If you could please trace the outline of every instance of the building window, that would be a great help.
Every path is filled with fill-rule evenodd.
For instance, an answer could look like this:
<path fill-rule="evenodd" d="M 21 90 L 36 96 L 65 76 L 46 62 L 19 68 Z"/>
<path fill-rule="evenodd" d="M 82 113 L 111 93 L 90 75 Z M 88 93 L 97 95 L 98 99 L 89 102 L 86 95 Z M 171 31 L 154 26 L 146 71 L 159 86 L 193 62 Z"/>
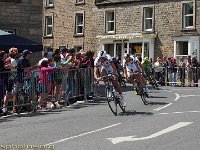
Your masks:
<path fill-rule="evenodd" d="M 75 0 L 77 4 L 78 3 L 84 3 L 84 0 Z"/>
<path fill-rule="evenodd" d="M 45 36 L 52 36 L 53 34 L 52 35 L 53 29 L 53 17 L 51 16 L 46 16 L 45 19 Z"/>
<path fill-rule="evenodd" d="M 183 28 L 193 28 L 195 23 L 194 22 L 195 14 L 194 9 L 195 11 L 194 6 L 194 2 L 187 2 L 183 3 L 183 10 L 182 8 L 183 12 Z"/>
<path fill-rule="evenodd" d="M 74 47 L 75 51 L 75 52 L 79 52 L 82 48 L 82 46 L 76 46 Z"/>
<path fill-rule="evenodd" d="M 153 31 L 153 7 L 145 7 L 143 10 L 143 17 L 144 15 L 143 25 L 144 29 L 143 30 L 148 32 L 149 31 Z"/>
<path fill-rule="evenodd" d="M 52 7 L 53 5 L 53 0 L 46 0 L 46 6 L 48 7 Z"/>
<path fill-rule="evenodd" d="M 114 33 L 115 31 L 115 12 L 113 11 L 108 11 L 105 13 L 106 25 L 106 33 Z"/>
<path fill-rule="evenodd" d="M 84 13 L 76 13 L 75 16 L 75 34 L 78 35 L 83 35 L 84 31 Z"/>

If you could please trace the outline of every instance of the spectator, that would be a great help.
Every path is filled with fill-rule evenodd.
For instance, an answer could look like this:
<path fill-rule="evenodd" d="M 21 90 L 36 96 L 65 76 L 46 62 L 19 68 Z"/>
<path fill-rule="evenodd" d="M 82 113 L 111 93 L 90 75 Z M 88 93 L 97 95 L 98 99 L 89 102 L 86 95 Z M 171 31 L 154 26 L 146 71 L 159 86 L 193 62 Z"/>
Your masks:
<path fill-rule="evenodd" d="M 178 64 L 177 66 L 176 59 L 175 58 L 171 58 L 171 66 L 172 80 L 172 85 L 175 86 L 177 85 L 176 74 L 177 76 L 177 70 Z"/>
<path fill-rule="evenodd" d="M 41 66 L 39 75 L 38 90 L 40 92 L 40 96 L 38 100 L 39 104 L 39 106 L 42 110 L 42 108 L 46 108 L 47 100 L 46 100 L 48 97 L 48 88 L 47 90 L 48 84 L 48 73 L 53 72 L 54 70 L 54 68 L 50 67 L 48 67 L 48 62 L 47 60 L 44 60 L 41 62 Z"/>
<path fill-rule="evenodd" d="M 198 62 L 196 57 L 193 57 L 192 60 L 192 66 L 193 76 L 192 80 L 193 79 L 194 86 L 198 87 L 198 68 L 200 65 Z"/>
<path fill-rule="evenodd" d="M 9 56 L 6 60 L 5 62 L 7 62 L 7 65 L 10 65 L 10 69 L 6 71 L 10 71 L 12 72 L 8 74 L 8 79 L 6 83 L 6 94 L 4 98 L 4 106 L 7 113 L 7 111 L 8 101 L 9 99 L 13 99 L 13 105 L 15 106 L 16 104 L 16 97 L 15 93 L 12 93 L 13 88 L 14 86 L 16 75 L 16 71 L 17 63 L 16 59 L 15 59 L 18 54 L 18 50 L 16 48 L 13 48 L 9 49 Z M 13 113 L 16 113 L 16 108 L 17 107 L 13 107 Z"/>
<path fill-rule="evenodd" d="M 66 54 L 68 53 L 68 49 L 67 48 L 63 48 L 62 50 L 61 48 L 61 54 L 60 55 L 62 63 L 63 62 L 65 61 Z"/>
<path fill-rule="evenodd" d="M 42 61 L 46 60 L 44 61 L 48 61 L 48 52 L 44 52 L 43 54 L 43 58 L 38 62 L 38 66 L 40 66 L 42 62 Z"/>
<path fill-rule="evenodd" d="M 179 66 L 178 64 L 179 69 L 179 73 L 180 77 L 181 86 L 185 86 L 185 71 L 186 63 L 184 62 L 184 58 L 182 57 L 180 57 Z"/>
<path fill-rule="evenodd" d="M 6 64 L 5 62 L 5 58 L 4 57 L 5 53 L 4 51 L 0 51 L 0 107 L 4 106 L 2 104 L 2 100 L 4 96 L 5 91 L 5 87 L 7 84 L 8 77 L 7 73 L 3 73 L 12 67 L 11 66 L 10 64 Z M 3 115 L 7 115 L 8 111 L 7 113 L 7 108 L 4 108 L 2 111 L 0 108 L 0 114 Z"/>
<path fill-rule="evenodd" d="M 71 61 L 71 59 L 68 60 L 63 62 L 61 60 L 61 56 L 59 55 L 55 55 L 54 58 L 55 63 L 55 67 L 59 68 L 61 69 L 56 70 L 54 74 L 55 88 L 54 93 L 55 91 L 55 101 L 59 103 L 56 104 L 59 104 L 60 102 L 60 93 L 61 87 L 63 80 L 63 69 L 65 69 L 65 67 L 69 66 L 69 65 Z M 58 106 L 59 108 L 59 105 Z"/>
<path fill-rule="evenodd" d="M 192 62 L 190 54 L 187 59 L 188 59 L 186 66 L 187 67 L 188 79 L 188 86 L 191 87 L 192 79 Z"/>
<path fill-rule="evenodd" d="M 155 76 L 156 80 L 160 83 L 160 79 L 162 70 L 162 63 L 160 57 L 157 57 L 157 60 L 154 64 L 155 72 Z"/>
<path fill-rule="evenodd" d="M 24 51 L 23 49 L 22 56 L 18 59 L 17 64 L 17 71 L 16 82 L 16 86 L 14 92 L 17 93 L 19 89 L 23 87 L 23 84 L 24 78 L 27 74 L 28 76 L 28 72 L 30 73 L 29 71 L 33 70 L 36 67 L 34 66 L 31 67 L 30 60 L 29 62 L 30 54 L 32 54 L 32 52 L 26 49 Z"/>

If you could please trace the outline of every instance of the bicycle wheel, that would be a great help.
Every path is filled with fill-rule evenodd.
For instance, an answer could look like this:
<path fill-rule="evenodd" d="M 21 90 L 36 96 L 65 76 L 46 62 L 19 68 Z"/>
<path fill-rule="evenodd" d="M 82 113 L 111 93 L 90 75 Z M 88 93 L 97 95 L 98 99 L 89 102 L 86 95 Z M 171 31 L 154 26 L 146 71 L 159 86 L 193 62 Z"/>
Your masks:
<path fill-rule="evenodd" d="M 146 99 L 147 97 L 147 93 L 144 92 L 143 89 L 140 89 L 140 96 L 144 104 L 144 105 L 148 105 L 148 103 Z"/>
<path fill-rule="evenodd" d="M 115 116 L 117 116 L 117 104 L 115 100 L 115 96 L 113 92 L 112 93 L 112 88 L 110 87 L 106 87 L 106 94 L 107 102 L 109 106 L 110 109 Z"/>
<path fill-rule="evenodd" d="M 124 114 L 125 112 L 125 108 L 127 107 L 122 106 L 122 103 L 120 101 L 119 104 L 118 104 L 121 109 Z"/>
<path fill-rule="evenodd" d="M 146 100 L 146 95 L 147 94 L 143 93 L 140 95 L 142 100 L 144 104 L 144 105 L 148 105 L 148 102 Z"/>

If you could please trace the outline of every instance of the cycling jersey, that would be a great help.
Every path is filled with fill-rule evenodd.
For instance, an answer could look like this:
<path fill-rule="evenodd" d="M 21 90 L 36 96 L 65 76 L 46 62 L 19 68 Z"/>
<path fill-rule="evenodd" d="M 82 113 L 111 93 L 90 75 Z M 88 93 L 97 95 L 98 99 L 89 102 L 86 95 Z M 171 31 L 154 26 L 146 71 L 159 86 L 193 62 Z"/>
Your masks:
<path fill-rule="evenodd" d="M 136 66 L 134 57 L 131 57 L 129 62 L 124 59 L 123 62 L 123 68 L 126 68 L 128 72 L 134 73 L 138 72 L 138 70 Z"/>
<path fill-rule="evenodd" d="M 101 72 L 104 68 L 107 72 L 107 74 L 112 73 L 113 73 L 113 69 L 111 65 L 112 61 L 112 57 L 111 56 L 107 54 L 106 57 L 101 59 L 101 57 L 97 57 L 94 62 L 94 66 L 97 67 L 101 67 Z"/>

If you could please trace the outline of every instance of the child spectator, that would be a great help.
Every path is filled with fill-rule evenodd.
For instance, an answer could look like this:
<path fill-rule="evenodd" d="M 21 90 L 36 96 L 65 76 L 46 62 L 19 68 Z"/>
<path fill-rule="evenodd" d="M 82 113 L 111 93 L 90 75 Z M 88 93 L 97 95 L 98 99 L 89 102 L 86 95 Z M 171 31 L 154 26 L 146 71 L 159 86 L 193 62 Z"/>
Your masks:
<path fill-rule="evenodd" d="M 45 108 L 47 103 L 46 99 L 48 98 L 48 88 L 47 90 L 48 84 L 48 73 L 52 72 L 56 69 L 49 67 L 48 66 L 48 61 L 44 60 L 41 62 L 41 66 L 39 74 L 38 90 L 40 92 L 40 96 L 38 100 L 39 104 L 40 109 L 41 108 Z"/>

